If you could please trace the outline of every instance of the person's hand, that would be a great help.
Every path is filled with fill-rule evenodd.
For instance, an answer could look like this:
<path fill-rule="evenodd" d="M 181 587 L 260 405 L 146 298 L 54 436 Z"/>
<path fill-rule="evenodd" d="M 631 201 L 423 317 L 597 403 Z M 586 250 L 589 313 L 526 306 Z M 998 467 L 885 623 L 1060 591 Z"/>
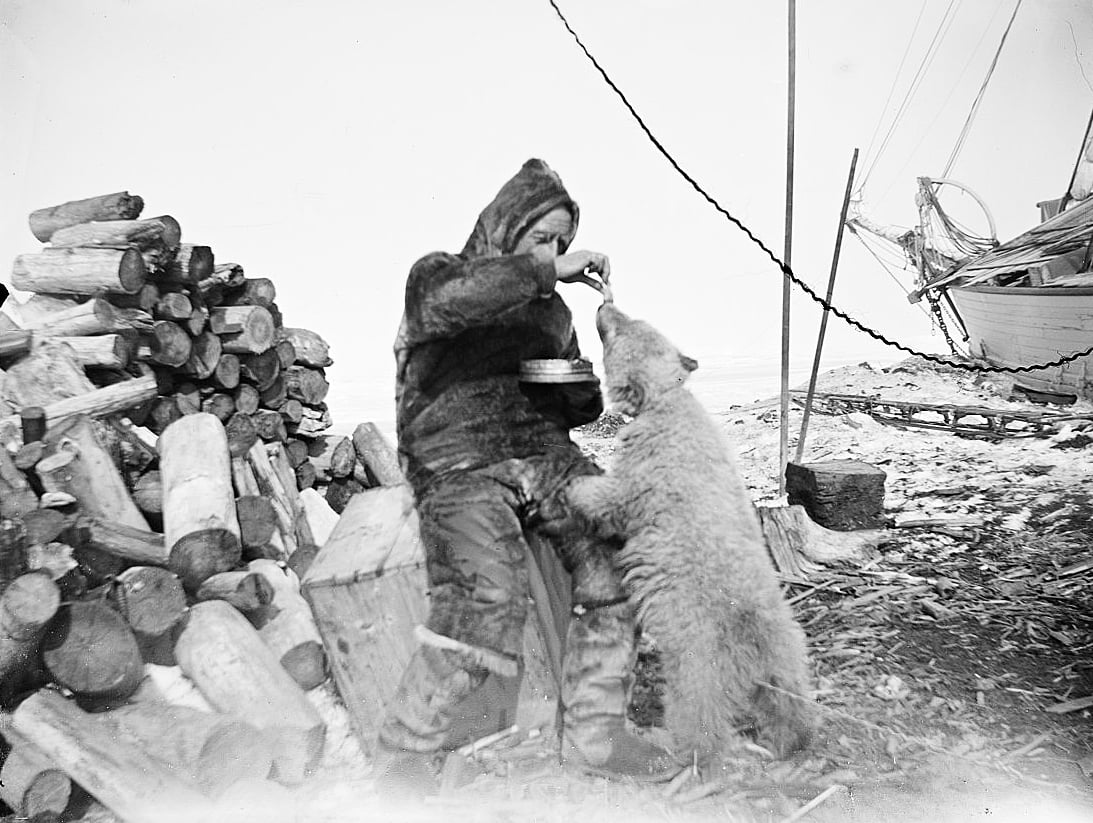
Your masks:
<path fill-rule="evenodd" d="M 610 278 L 610 263 L 607 255 L 593 251 L 581 250 L 560 255 L 554 259 L 554 264 L 557 280 L 568 283 L 581 282 L 586 284 L 603 294 Z"/>

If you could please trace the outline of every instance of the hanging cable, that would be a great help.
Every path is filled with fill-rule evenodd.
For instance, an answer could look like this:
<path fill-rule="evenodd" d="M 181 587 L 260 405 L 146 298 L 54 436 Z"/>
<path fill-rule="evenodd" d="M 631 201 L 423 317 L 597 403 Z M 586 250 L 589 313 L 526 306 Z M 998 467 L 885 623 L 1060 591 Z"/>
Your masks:
<path fill-rule="evenodd" d="M 896 126 L 900 123 L 921 83 L 927 69 L 932 63 L 941 44 L 951 25 L 954 18 L 953 11 L 954 7 L 959 0 L 950 0 L 945 12 L 912 79 L 907 91 L 894 117 L 876 154 L 862 179 L 862 187 L 864 185 L 895 132 Z"/>
<path fill-rule="evenodd" d="M 927 0 L 922 0 L 918 14 L 904 50 L 899 64 L 875 127 L 863 159 L 869 162 L 868 169 L 872 169 L 875 163 L 872 157 L 872 150 L 889 105 L 896 88 L 912 44 L 925 11 Z M 868 171 L 863 177 L 858 187 L 859 191 L 863 187 L 868 176 Z"/>
<path fill-rule="evenodd" d="M 969 133 L 973 121 L 981 103 L 990 80 L 992 76 L 1009 33 L 1023 0 L 1017 0 L 1009 21 L 1003 33 L 998 47 L 981 86 L 973 103 L 960 134 L 947 162 L 941 177 L 948 177 L 951 169 L 963 147 Z"/>
<path fill-rule="evenodd" d="M 1075 352 L 1048 363 L 1017 367 L 984 366 L 946 359 L 934 354 L 921 352 L 889 338 L 863 324 L 821 297 L 745 225 L 726 209 L 689 174 L 680 165 L 654 134 L 635 109 L 629 100 L 583 43 L 554 0 L 548 0 L 563 25 L 612 91 L 617 95 L 646 137 L 677 173 L 704 199 L 718 212 L 741 231 L 773 261 L 786 277 L 816 303 L 848 324 L 883 344 L 928 361 L 969 371 L 999 373 L 1027 372 L 1063 365 L 1093 353 L 1093 346 L 1083 351 Z"/>

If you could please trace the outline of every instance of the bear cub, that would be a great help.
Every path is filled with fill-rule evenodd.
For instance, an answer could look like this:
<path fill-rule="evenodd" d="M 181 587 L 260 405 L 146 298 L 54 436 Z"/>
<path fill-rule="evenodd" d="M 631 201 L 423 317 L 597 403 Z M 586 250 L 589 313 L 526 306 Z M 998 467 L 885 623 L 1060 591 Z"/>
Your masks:
<path fill-rule="evenodd" d="M 603 342 L 607 395 L 617 410 L 634 418 L 619 431 L 611 466 L 606 475 L 578 478 L 566 491 L 566 502 L 604 536 L 621 537 L 626 542 L 615 557 L 644 632 L 652 637 L 663 659 L 665 725 L 682 750 L 712 757 L 739 744 L 741 730 L 750 729 L 764 746 L 783 757 L 808 744 L 813 726 L 805 636 L 782 595 L 750 496 L 737 471 L 727 438 L 683 383 L 697 366 L 648 323 L 633 320 L 608 301 L 597 312 L 597 327 Z"/>

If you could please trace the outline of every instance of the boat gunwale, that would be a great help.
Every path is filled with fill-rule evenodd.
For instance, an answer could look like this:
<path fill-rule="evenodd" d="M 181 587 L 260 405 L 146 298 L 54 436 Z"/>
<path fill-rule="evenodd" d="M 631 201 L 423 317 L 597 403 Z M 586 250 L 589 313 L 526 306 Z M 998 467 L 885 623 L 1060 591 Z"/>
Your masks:
<path fill-rule="evenodd" d="M 1064 296 L 1068 297 L 1081 296 L 1093 296 L 1093 286 L 1061 286 L 1057 287 L 1029 286 L 981 286 L 977 285 L 969 286 L 948 285 L 944 288 L 954 291 L 989 294 L 1013 294 L 1023 296 Z"/>

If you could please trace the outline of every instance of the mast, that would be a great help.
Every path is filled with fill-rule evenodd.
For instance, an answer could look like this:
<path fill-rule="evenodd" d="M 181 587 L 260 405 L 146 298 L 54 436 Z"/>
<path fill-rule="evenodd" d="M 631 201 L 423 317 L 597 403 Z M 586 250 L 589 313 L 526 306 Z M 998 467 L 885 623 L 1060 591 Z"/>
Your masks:
<path fill-rule="evenodd" d="M 787 267 L 791 265 L 792 243 L 795 104 L 795 0 L 788 0 L 788 55 L 786 180 L 784 260 Z M 789 276 L 783 273 L 780 405 L 780 445 L 778 487 L 780 495 L 786 493 L 785 471 L 788 460 L 790 312 L 791 282 Z"/>

